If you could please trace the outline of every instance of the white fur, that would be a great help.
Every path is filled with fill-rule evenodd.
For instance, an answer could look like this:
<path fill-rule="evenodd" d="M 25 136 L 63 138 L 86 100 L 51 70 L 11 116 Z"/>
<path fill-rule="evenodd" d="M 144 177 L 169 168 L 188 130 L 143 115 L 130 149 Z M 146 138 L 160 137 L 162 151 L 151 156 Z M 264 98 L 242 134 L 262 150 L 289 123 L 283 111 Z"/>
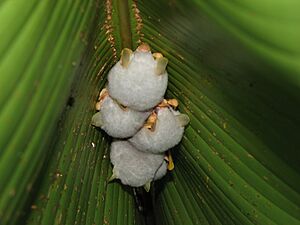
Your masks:
<path fill-rule="evenodd" d="M 167 162 L 163 161 L 163 162 L 162 164 L 156 172 L 154 179 L 155 180 L 161 179 L 162 177 L 166 175 L 167 171 Z"/>
<path fill-rule="evenodd" d="M 139 112 L 128 108 L 124 111 L 111 97 L 107 96 L 103 101 L 100 110 L 100 115 L 96 113 L 92 119 L 94 125 L 99 119 L 102 123 L 101 128 L 109 135 L 116 138 L 125 138 L 132 137 L 143 125 L 146 119 L 149 115 L 149 112 Z"/>
<path fill-rule="evenodd" d="M 163 75 L 156 75 L 155 70 L 157 63 L 153 58 L 151 52 L 143 52 L 135 51 L 127 68 L 126 69 L 121 66 L 120 61 L 110 70 L 108 77 L 108 89 L 111 96 L 123 105 L 124 105 L 136 110 L 141 111 L 147 110 L 154 107 L 162 100 L 166 90 L 168 81 L 168 75 L 166 71 Z"/>
<path fill-rule="evenodd" d="M 157 111 L 158 117 L 156 123 L 155 130 L 151 131 L 148 129 L 143 127 L 140 131 L 129 140 L 136 148 L 142 151 L 156 153 L 161 153 L 173 147 L 179 143 L 182 138 L 184 130 L 184 127 L 181 126 L 179 121 L 176 115 L 180 114 L 168 108 L 158 108 L 158 113 Z"/>
<path fill-rule="evenodd" d="M 123 184 L 128 185 L 134 187 L 139 187 L 144 185 L 148 182 L 153 180 L 155 176 L 159 176 L 157 172 L 164 162 L 164 154 L 154 154 L 142 152 L 133 147 L 128 141 L 116 141 L 111 144 L 111 148 L 110 157 L 111 161 L 114 166 L 113 170 L 117 178 L 120 179 Z"/>

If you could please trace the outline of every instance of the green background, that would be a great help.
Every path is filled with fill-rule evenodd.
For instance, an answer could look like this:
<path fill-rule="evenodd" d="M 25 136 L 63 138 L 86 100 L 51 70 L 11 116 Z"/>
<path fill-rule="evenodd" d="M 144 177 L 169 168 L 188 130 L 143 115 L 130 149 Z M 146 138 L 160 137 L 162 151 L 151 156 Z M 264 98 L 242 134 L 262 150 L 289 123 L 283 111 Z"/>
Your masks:
<path fill-rule="evenodd" d="M 0 5 L 0 224 L 103 224 L 120 225 L 145 224 L 145 218 L 137 212 L 131 189 L 116 183 L 106 183 L 112 172 L 108 154 L 110 139 L 89 125 L 99 90 L 105 85 L 107 72 L 118 59 L 122 47 L 136 48 L 140 40 L 149 43 L 153 50 L 161 52 L 169 59 L 169 82 L 167 96 L 178 98 L 181 111 L 188 114 L 191 120 L 180 145 L 174 149 L 175 169 L 164 179 L 155 183 L 152 192 L 156 224 L 190 225 L 195 224 L 272 224 L 293 225 L 300 224 L 300 137 L 300 12 L 300 2 L 296 0 L 187 0 L 145 0 L 135 1 L 115 0 L 111 1 L 89 0 L 29 0 L 1 0 Z"/>

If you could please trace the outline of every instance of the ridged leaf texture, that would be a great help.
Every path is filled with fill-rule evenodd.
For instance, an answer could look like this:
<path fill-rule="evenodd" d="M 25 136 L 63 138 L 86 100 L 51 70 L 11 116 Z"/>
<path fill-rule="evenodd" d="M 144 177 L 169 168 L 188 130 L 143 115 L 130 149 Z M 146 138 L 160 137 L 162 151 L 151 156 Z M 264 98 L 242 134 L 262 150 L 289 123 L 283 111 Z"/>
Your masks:
<path fill-rule="evenodd" d="M 300 2 L 292 0 L 283 1 L 253 0 L 249 1 L 209 0 L 170 1 L 140 0 L 109 0 L 105 1 L 89 0 L 62 1 L 46 0 L 2 0 L 0 7 L 0 224 L 109 224 L 113 225 L 152 224 L 162 225 L 225 224 L 270 224 L 295 225 L 300 224 L 300 159 L 299 155 L 300 99 L 300 29 Z M 151 190 L 153 209 L 150 219 L 138 212 L 132 189 L 117 182 L 107 183 L 112 172 L 109 157 L 110 137 L 90 125 L 99 90 L 105 86 L 107 73 L 118 59 L 122 47 L 135 48 L 141 41 L 149 43 L 153 52 L 162 52 L 169 60 L 169 81 L 167 97 L 177 98 L 180 104 L 179 110 L 189 115 L 191 121 L 180 144 L 172 150 L 176 168 L 163 179 L 155 183 Z"/>

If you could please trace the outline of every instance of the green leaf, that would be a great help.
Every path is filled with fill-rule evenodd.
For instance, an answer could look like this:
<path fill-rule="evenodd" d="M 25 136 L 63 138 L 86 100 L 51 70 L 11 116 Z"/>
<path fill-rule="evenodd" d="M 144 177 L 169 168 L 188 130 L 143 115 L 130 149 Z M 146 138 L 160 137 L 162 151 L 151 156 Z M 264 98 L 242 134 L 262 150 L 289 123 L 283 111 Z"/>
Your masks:
<path fill-rule="evenodd" d="M 275 35 L 282 27 L 272 27 L 272 20 L 280 16 L 289 21 L 297 16 L 291 6 L 289 15 L 279 11 L 269 15 L 278 5 L 268 5 L 268 12 L 256 12 L 265 1 L 256 2 L 257 6 L 252 8 L 252 3 L 229 3 L 229 1 L 196 1 L 192 3 L 175 1 L 169 4 L 165 1 L 149 1 L 140 4 L 141 15 L 144 24 L 142 40 L 150 43 L 156 51 L 162 52 L 169 60 L 169 77 L 168 96 L 180 100 L 180 110 L 188 114 L 191 120 L 180 147 L 173 150 L 175 156 L 175 169 L 166 185 L 163 180 L 157 187 L 155 206 L 158 224 L 300 224 L 299 165 L 299 117 L 300 111 L 299 106 L 299 61 L 296 54 L 300 53 L 294 38 L 299 35 L 299 29 L 294 29 L 289 37 Z M 256 18 L 260 15 L 269 17 L 269 29 L 259 29 Z M 296 52 L 288 55 L 260 40 L 264 38 L 270 42 L 280 44 L 283 50 Z M 251 14 L 257 15 L 245 20 L 239 17 Z M 248 42 L 253 37 L 260 41 Z M 250 23 L 256 28 L 250 31 Z M 231 30 L 231 24 L 237 26 Z"/>
<path fill-rule="evenodd" d="M 107 4 L 87 0 L 70 2 L 64 1 L 47 1 L 24 4 L 20 1 L 4 1 L 1 5 L 1 26 L 9 31 L 8 36 L 1 34 L 1 60 L 0 64 L 2 96 L 0 100 L 1 104 L 0 119 L 0 223 L 5 224 L 19 224 L 27 220 L 29 224 L 91 224 L 95 223 L 128 224 L 139 224 L 139 215 L 136 216 L 135 203 L 130 189 L 126 190 L 118 183 L 108 184 L 107 179 L 111 171 L 108 150 L 110 141 L 90 125 L 94 110 L 94 105 L 99 91 L 105 84 L 107 71 L 115 61 L 115 53 L 112 48 L 112 42 L 108 41 L 107 28 L 111 21 L 107 21 Z"/>
<path fill-rule="evenodd" d="M 97 0 L 55 1 L 51 0 L 37 1 L 5 0 L 0 3 L 0 216 L 0 224 L 141 224 L 153 224 L 152 218 L 147 218 L 137 211 L 132 190 L 116 181 L 107 183 L 113 171 L 109 159 L 110 137 L 90 125 L 99 91 L 105 86 L 107 73 L 119 57 L 122 47 L 136 47 L 142 41 L 149 43 L 153 52 L 162 52 L 168 61 L 169 82 L 167 96 L 178 99 L 180 111 L 188 115 L 190 120 L 181 144 L 172 150 L 176 169 L 151 187 L 155 224 L 300 224 L 300 166 L 299 162 L 300 90 L 299 4 L 294 0 L 280 1 L 233 1 L 209 0 L 176 1 Z"/>

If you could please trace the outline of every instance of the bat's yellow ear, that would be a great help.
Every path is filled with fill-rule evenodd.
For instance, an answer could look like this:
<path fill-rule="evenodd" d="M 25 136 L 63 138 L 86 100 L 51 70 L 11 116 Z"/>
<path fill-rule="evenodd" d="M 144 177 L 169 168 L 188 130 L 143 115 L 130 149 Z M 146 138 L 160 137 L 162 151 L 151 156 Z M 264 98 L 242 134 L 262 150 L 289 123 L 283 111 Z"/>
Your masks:
<path fill-rule="evenodd" d="M 184 114 L 181 114 L 176 116 L 177 117 L 180 124 L 180 126 L 184 127 L 185 126 L 190 122 L 190 120 L 188 116 L 189 115 Z"/>
<path fill-rule="evenodd" d="M 161 57 L 156 59 L 157 63 L 156 70 L 155 68 L 155 72 L 157 75 L 161 75 L 165 73 L 168 62 L 168 59 L 164 57 Z"/>
<path fill-rule="evenodd" d="M 97 103 L 96 103 L 95 107 L 97 111 L 99 111 L 101 107 L 102 103 L 106 96 L 107 98 L 108 94 L 109 96 L 107 88 L 103 88 L 99 94 Z"/>
<path fill-rule="evenodd" d="M 144 127 L 148 129 L 153 132 L 155 129 L 155 127 L 157 119 L 157 114 L 154 112 L 152 112 L 150 116 L 148 118 L 144 125 Z"/>
<path fill-rule="evenodd" d="M 132 50 L 127 48 L 124 48 L 121 53 L 121 64 L 123 68 L 127 68 L 129 66 L 130 60 L 132 54 Z"/>
<path fill-rule="evenodd" d="M 117 177 L 117 176 L 115 171 L 113 167 L 112 173 L 113 172 L 112 176 L 109 178 L 108 182 L 110 182 L 118 178 Z"/>
<path fill-rule="evenodd" d="M 103 126 L 103 122 L 101 112 L 97 112 L 97 113 L 93 115 L 92 119 L 91 124 L 96 127 L 101 127 Z"/>
<path fill-rule="evenodd" d="M 151 186 L 151 181 L 149 181 L 143 186 L 147 193 L 148 191 L 149 193 Z"/>
<path fill-rule="evenodd" d="M 171 152 L 172 151 L 168 150 L 167 154 L 166 158 L 167 156 L 168 166 L 169 167 L 167 167 L 169 171 L 173 170 L 175 166 L 174 167 L 174 163 L 172 157 Z"/>
<path fill-rule="evenodd" d="M 167 103 L 175 109 L 177 108 L 179 104 L 177 99 L 170 99 L 166 101 L 168 102 Z"/>

